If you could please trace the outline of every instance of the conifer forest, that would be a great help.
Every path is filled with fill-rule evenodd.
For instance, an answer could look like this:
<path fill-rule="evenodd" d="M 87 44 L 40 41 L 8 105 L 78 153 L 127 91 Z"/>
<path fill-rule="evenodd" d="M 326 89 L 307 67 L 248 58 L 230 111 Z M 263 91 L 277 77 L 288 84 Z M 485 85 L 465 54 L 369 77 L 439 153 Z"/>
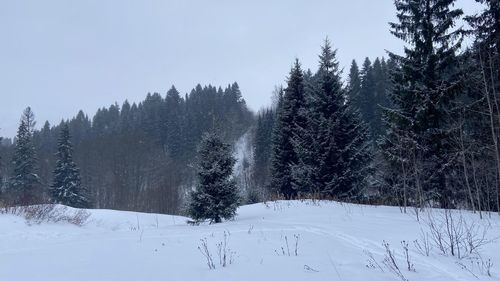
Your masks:
<path fill-rule="evenodd" d="M 225 153 L 234 154 L 239 142 L 244 141 L 240 163 L 233 173 L 240 204 L 276 199 L 316 198 L 407 207 L 438 207 L 500 212 L 500 100 L 498 93 L 500 86 L 500 5 L 497 1 L 477 0 L 485 8 L 478 14 L 466 14 L 451 0 L 416 1 L 396 0 L 397 20 L 388 24 L 388 32 L 405 43 L 404 53 L 388 51 L 385 56 L 353 61 L 348 70 L 340 68 L 334 38 L 318 42 L 318 62 L 315 69 L 304 69 L 299 58 L 289 58 L 292 66 L 274 90 L 272 104 L 255 112 L 249 109 L 237 82 L 225 86 L 197 85 L 188 93 L 180 93 L 173 85 L 167 93 L 148 93 L 141 102 L 131 103 L 125 100 L 101 108 L 93 116 L 81 111 L 57 124 L 36 120 L 36 108 L 27 107 L 21 116 L 16 137 L 3 139 L 0 149 L 1 200 L 6 204 L 28 204 L 54 201 L 76 206 L 177 214 L 183 213 L 193 187 L 198 183 L 199 145 L 205 133 L 213 134 L 232 147 Z"/>

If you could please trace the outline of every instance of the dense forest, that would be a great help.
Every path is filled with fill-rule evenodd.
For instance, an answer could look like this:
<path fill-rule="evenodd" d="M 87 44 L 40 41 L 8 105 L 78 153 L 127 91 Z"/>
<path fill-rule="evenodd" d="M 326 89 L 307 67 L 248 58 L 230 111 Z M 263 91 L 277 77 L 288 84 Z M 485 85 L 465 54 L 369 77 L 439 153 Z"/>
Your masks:
<path fill-rule="evenodd" d="M 242 97 L 238 86 L 235 82 L 224 89 L 211 86 L 196 86 L 190 93 L 183 96 L 173 87 L 163 96 L 157 93 L 147 95 L 144 101 L 137 104 L 130 104 L 126 101 L 120 106 L 116 104 L 106 108 L 99 109 L 93 117 L 89 117 L 81 111 L 71 120 L 63 120 L 59 125 L 51 126 L 47 121 L 40 130 L 33 130 L 32 141 L 36 162 L 33 169 L 38 176 L 35 185 L 42 201 L 48 200 L 48 188 L 53 182 L 53 172 L 56 166 L 56 153 L 61 129 L 67 125 L 74 150 L 74 162 L 78 165 L 81 175 L 81 185 L 88 190 L 90 205 L 96 208 L 106 208 L 169 213 L 179 213 L 184 196 L 194 182 L 193 164 L 196 156 L 196 148 L 204 132 L 211 131 L 219 133 L 225 141 L 233 143 L 253 124 L 253 113 L 249 111 Z M 2 148 L 2 172 L 5 197 L 8 193 L 15 167 L 14 162 L 15 146 L 5 144 Z"/>
<path fill-rule="evenodd" d="M 283 86 L 275 90 L 273 104 L 255 114 L 247 108 L 237 83 L 221 88 L 199 85 L 183 97 L 173 86 L 166 94 L 148 94 L 144 101 L 136 104 L 123 103 L 100 109 L 92 118 L 80 111 L 75 117 L 54 126 L 46 122 L 40 130 L 34 130 L 33 112 L 28 108 L 23 114 L 16 139 L 3 141 L 0 147 L 2 188 L 2 201 L 19 203 L 52 201 L 51 191 L 57 189 L 59 174 L 71 174 L 84 192 L 89 207 L 168 213 L 180 213 L 185 209 L 186 197 L 196 184 L 197 148 L 205 132 L 217 134 L 223 141 L 234 145 L 244 137 L 248 152 L 240 164 L 242 171 L 235 173 L 242 202 L 256 202 L 274 198 L 294 199 L 311 197 L 400 206 L 405 212 L 407 207 L 426 207 L 465 208 L 477 211 L 500 211 L 500 98 L 498 94 L 500 85 L 500 5 L 498 1 L 476 0 L 484 5 L 484 10 L 478 14 L 465 16 L 454 0 L 396 0 L 397 21 L 389 24 L 389 31 L 405 43 L 404 54 L 388 53 L 386 58 L 367 58 L 362 62 L 353 61 L 344 81 L 335 50 L 327 38 L 319 51 L 319 63 L 315 71 L 304 69 L 296 58 Z M 473 42 L 469 47 L 463 44 L 465 38 Z M 463 20 L 467 27 L 459 25 Z"/>

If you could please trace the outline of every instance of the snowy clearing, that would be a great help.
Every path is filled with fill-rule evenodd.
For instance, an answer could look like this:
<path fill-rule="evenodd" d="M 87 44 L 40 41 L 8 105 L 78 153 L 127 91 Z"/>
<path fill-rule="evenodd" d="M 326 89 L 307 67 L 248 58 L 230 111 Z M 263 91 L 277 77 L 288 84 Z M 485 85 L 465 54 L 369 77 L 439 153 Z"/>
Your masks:
<path fill-rule="evenodd" d="M 46 223 L 28 226 L 23 218 L 11 215 L 0 215 L 0 281 L 24 280 L 62 281 L 73 280 L 118 280 L 122 281 L 151 280 L 366 280 L 451 280 L 500 280 L 500 243 L 496 242 L 483 246 L 480 252 L 483 262 L 490 258 L 494 265 L 490 270 L 491 278 L 476 259 L 445 256 L 433 247 L 429 257 L 415 249 L 413 241 L 421 238 L 419 230 L 427 227 L 417 222 L 414 215 L 400 213 L 399 208 L 343 204 L 332 202 L 319 202 L 279 201 L 240 207 L 236 220 L 219 224 L 193 226 L 186 224 L 187 218 L 176 216 L 149 214 L 107 210 L 91 210 L 91 220 L 83 227 L 62 223 Z M 492 218 L 479 221 L 477 226 L 488 226 L 488 240 L 500 235 L 500 220 L 498 215 L 492 213 Z M 382 241 L 387 241 L 395 254 L 396 262 L 403 276 L 398 276 L 384 264 L 385 249 Z M 227 266 L 221 267 L 216 244 L 222 243 L 227 232 Z M 202 239 L 206 241 L 216 269 L 210 270 L 207 261 L 198 248 L 202 243 Z M 409 257 L 415 271 L 409 272 L 401 241 L 409 243 Z M 464 211 L 463 216 L 470 222 L 478 220 L 478 216 Z M 441 214 L 442 210 L 433 210 L 433 214 Z"/>

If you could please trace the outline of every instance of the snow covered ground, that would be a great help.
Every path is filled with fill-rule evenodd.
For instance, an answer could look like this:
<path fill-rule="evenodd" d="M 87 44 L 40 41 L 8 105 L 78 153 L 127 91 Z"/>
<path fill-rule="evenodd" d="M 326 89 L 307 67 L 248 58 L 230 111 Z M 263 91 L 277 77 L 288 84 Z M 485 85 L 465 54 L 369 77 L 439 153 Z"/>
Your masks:
<path fill-rule="evenodd" d="M 384 240 L 389 243 L 404 276 L 409 280 L 500 280 L 500 243 L 495 243 L 484 246 L 481 252 L 483 259 L 491 258 L 494 264 L 489 278 L 472 260 L 445 256 L 433 249 L 429 257 L 423 255 L 416 250 L 412 241 L 420 237 L 420 229 L 425 227 L 417 222 L 414 215 L 400 213 L 398 208 L 368 206 L 322 202 L 318 203 L 293 201 L 289 202 L 280 201 L 240 207 L 236 220 L 219 224 L 194 226 L 186 224 L 186 217 L 105 210 L 91 210 L 91 221 L 82 227 L 61 223 L 46 223 L 30 226 L 20 217 L 9 215 L 0 215 L 0 281 L 27 280 L 31 281 L 104 280 L 130 281 L 145 280 L 239 280 L 401 280 L 383 264 L 385 250 L 382 244 Z M 226 267 L 220 267 L 216 244 L 223 240 L 224 232 L 228 233 L 228 247 L 233 254 L 235 260 Z M 491 219 L 478 222 L 489 225 L 488 237 L 500 236 L 500 217 L 494 213 Z M 198 248 L 205 237 L 217 269 L 210 270 Z M 415 272 L 407 271 L 401 240 L 410 241 L 409 258 L 414 265 Z M 479 219 L 477 215 L 465 213 L 465 217 L 470 221 Z M 297 257 L 295 251 L 296 236 L 298 240 Z M 369 261 L 372 254 L 375 263 Z"/>

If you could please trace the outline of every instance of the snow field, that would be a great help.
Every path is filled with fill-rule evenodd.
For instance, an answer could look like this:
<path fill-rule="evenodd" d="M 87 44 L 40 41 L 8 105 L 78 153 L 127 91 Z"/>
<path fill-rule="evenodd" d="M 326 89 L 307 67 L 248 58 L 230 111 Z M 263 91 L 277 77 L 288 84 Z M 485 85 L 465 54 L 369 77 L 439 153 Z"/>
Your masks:
<path fill-rule="evenodd" d="M 399 208 L 343 204 L 334 202 L 288 201 L 278 201 L 239 207 L 236 220 L 218 224 L 193 226 L 186 224 L 186 217 L 105 210 L 89 210 L 92 215 L 90 221 L 83 227 L 60 223 L 47 223 L 29 226 L 21 217 L 0 214 L 0 281 L 28 280 L 32 281 L 101 280 L 133 281 L 140 280 L 319 280 L 402 280 L 382 264 L 386 253 L 382 241 L 387 241 L 405 278 L 409 280 L 500 280 L 500 250 L 499 243 L 492 243 L 482 247 L 481 256 L 492 260 L 494 264 L 490 278 L 467 260 L 443 255 L 433 248 L 429 257 L 417 252 L 412 241 L 420 238 L 420 229 L 426 226 L 417 222 L 414 215 L 401 213 Z M 476 220 L 489 227 L 488 240 L 500 236 L 500 217 L 494 213 L 490 219 L 480 221 L 477 214 L 461 212 L 468 221 Z M 223 268 L 219 263 L 217 244 L 223 241 L 226 232 L 228 255 L 232 254 L 234 261 Z M 201 239 L 205 239 L 216 269 L 210 270 L 203 255 L 198 248 L 202 243 Z M 401 243 L 408 240 L 410 260 L 415 268 L 415 272 L 408 272 Z M 370 254 L 380 267 L 370 265 Z M 443 210 L 431 210 L 437 214 Z M 466 269 L 457 263 L 465 264 Z"/>

